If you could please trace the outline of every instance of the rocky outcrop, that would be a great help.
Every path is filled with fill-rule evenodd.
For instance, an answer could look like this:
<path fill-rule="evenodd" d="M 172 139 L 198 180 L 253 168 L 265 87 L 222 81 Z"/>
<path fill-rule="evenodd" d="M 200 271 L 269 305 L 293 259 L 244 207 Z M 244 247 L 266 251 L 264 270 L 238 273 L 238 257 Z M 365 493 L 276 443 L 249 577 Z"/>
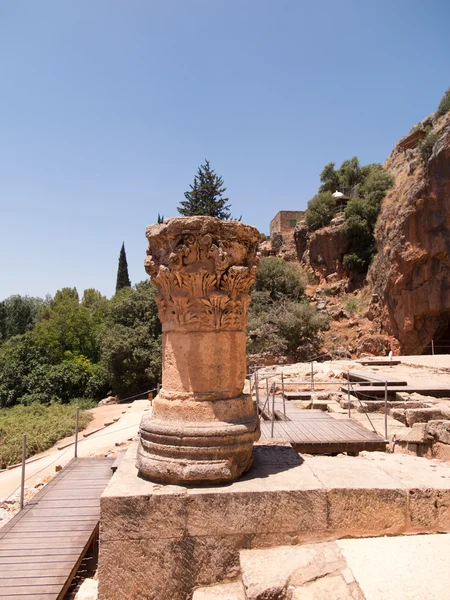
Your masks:
<path fill-rule="evenodd" d="M 343 256 L 349 250 L 348 243 L 342 233 L 342 226 L 344 222 L 344 215 L 342 213 L 333 220 L 329 226 L 320 229 L 316 231 L 311 232 L 304 222 L 300 223 L 295 230 L 294 237 L 297 253 L 298 260 L 304 265 L 312 270 L 315 276 L 320 280 L 324 279 L 336 273 L 339 278 L 343 278 L 345 274 L 342 264 Z"/>
<path fill-rule="evenodd" d="M 375 233 L 378 253 L 368 275 L 374 293 L 368 316 L 377 322 L 381 330 L 399 339 L 402 354 L 421 354 L 434 338 L 436 346 L 449 340 L 450 306 L 450 113 L 435 121 L 433 132 L 438 135 L 431 157 L 424 163 L 417 150 L 403 150 L 396 145 L 385 166 L 395 177 L 395 184 L 384 200 Z"/>

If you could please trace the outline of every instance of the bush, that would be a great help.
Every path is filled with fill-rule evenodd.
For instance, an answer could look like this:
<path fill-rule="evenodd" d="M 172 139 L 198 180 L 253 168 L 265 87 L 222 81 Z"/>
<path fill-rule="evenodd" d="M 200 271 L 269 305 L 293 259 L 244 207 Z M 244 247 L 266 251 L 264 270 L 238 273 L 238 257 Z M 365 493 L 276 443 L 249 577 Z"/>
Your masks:
<path fill-rule="evenodd" d="M 328 317 L 319 312 L 307 303 L 283 302 L 272 304 L 269 308 L 265 307 L 258 315 L 254 310 L 250 310 L 249 319 L 248 352 L 251 354 L 264 352 L 288 354 L 299 360 L 305 359 L 318 351 L 321 340 L 320 333 L 328 328 Z"/>
<path fill-rule="evenodd" d="M 439 105 L 437 110 L 436 115 L 438 118 L 450 111 L 450 88 L 449 88 L 444 95 Z"/>
<path fill-rule="evenodd" d="M 331 191 L 326 191 L 317 193 L 308 203 L 305 216 L 307 227 L 313 231 L 328 225 L 331 221 L 334 215 L 335 203 Z"/>
<path fill-rule="evenodd" d="M 294 300 L 298 300 L 303 296 L 306 283 L 304 277 L 296 264 L 289 263 L 280 258 L 274 257 L 262 257 L 260 267 L 257 273 L 253 289 L 258 292 L 264 292 L 269 295 L 272 300 L 277 300 L 287 298 Z"/>
<path fill-rule="evenodd" d="M 437 141 L 439 136 L 435 133 L 429 132 L 425 138 L 419 142 L 418 146 L 417 146 L 419 154 L 423 162 L 426 163 L 432 155 L 434 146 Z"/>

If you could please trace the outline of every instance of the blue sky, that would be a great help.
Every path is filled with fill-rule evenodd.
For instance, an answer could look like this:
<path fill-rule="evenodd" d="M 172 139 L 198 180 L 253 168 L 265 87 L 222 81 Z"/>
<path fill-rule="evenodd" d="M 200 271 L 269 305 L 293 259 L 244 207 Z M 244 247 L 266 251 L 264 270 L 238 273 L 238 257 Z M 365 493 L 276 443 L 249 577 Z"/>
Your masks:
<path fill-rule="evenodd" d="M 145 226 L 156 221 L 158 212 L 171 217 L 205 157 L 225 181 L 233 213 L 267 233 L 270 220 L 278 210 L 302 210 L 317 190 L 322 166 L 358 155 L 362 163 L 384 161 L 399 138 L 415 123 L 434 111 L 450 83 L 450 3 L 445 0 L 270 0 L 54 0 L 3 0 L 0 4 L 0 299 L 14 293 L 43 296 L 65 286 L 94 287 L 109 296 L 114 292 L 119 250 L 125 240 L 132 282 L 144 280 Z"/>

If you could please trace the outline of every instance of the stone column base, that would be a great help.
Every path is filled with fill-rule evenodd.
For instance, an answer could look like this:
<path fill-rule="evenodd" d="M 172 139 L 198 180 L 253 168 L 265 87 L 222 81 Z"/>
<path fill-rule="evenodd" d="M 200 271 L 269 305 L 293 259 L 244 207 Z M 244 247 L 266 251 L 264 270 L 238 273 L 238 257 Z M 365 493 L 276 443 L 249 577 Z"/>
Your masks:
<path fill-rule="evenodd" d="M 178 484 L 190 484 L 206 482 L 222 483 L 234 480 L 249 469 L 252 463 L 252 453 L 253 443 L 259 439 L 260 435 L 259 423 L 250 396 L 244 395 L 238 398 L 213 402 L 202 401 L 197 403 L 201 412 L 214 412 L 213 404 L 225 405 L 221 410 L 228 409 L 232 415 L 232 405 L 246 406 L 247 419 L 233 422 L 217 421 L 204 422 L 171 420 L 164 419 L 172 403 L 168 402 L 155 413 L 161 412 L 163 418 L 156 418 L 152 415 L 143 417 L 140 427 L 140 437 L 136 465 L 141 475 L 154 481 Z M 187 419 L 190 411 L 195 415 L 196 411 L 184 400 L 188 410 L 186 414 Z M 154 403 L 156 410 L 158 400 Z"/>

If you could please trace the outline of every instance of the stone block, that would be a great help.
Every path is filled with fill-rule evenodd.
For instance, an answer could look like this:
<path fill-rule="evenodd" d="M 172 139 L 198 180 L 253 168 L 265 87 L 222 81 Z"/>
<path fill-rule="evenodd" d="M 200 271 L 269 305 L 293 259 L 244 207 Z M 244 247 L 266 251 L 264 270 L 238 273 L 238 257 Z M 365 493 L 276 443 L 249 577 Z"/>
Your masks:
<path fill-rule="evenodd" d="M 406 418 L 406 422 L 408 426 L 412 426 L 415 423 L 423 423 L 427 422 L 431 420 L 443 420 L 450 419 L 450 412 L 448 409 L 436 407 L 431 408 L 407 409 L 405 414 Z"/>
<path fill-rule="evenodd" d="M 444 444 L 450 444 L 450 420 L 432 420 L 427 423 L 427 431 L 435 440 Z"/>
<path fill-rule="evenodd" d="M 409 506 L 410 530 L 414 532 L 424 532 L 428 531 L 443 532 L 450 532 L 450 489 L 420 488 L 409 490 Z"/>
<path fill-rule="evenodd" d="M 389 410 L 389 415 L 394 419 L 406 425 L 406 420 L 405 409 L 395 408 L 393 408 Z"/>
<path fill-rule="evenodd" d="M 246 600 L 244 588 L 241 581 L 225 583 L 206 587 L 202 587 L 195 590 L 191 600 Z"/>

